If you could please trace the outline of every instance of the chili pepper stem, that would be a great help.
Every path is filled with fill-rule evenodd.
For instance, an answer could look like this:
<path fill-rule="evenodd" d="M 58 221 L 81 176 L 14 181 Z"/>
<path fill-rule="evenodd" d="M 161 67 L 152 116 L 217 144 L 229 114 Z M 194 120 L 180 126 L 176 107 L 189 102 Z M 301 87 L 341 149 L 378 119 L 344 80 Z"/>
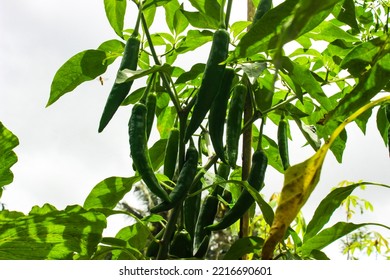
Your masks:
<path fill-rule="evenodd" d="M 161 77 L 164 85 L 175 107 L 177 112 L 180 112 L 182 109 L 176 93 L 174 88 L 173 86 L 173 91 L 170 86 L 170 82 L 166 74 L 165 73 L 161 73 Z M 145 17 L 142 13 L 141 18 L 142 26 L 144 30 L 150 48 L 155 64 L 160 65 L 161 65 L 161 62 L 160 62 L 154 47 L 149 30 L 147 24 Z"/>
<path fill-rule="evenodd" d="M 169 218 L 163 237 L 161 241 L 160 242 L 160 246 L 159 251 L 157 256 L 157 260 L 163 260 L 167 259 L 169 248 L 169 244 L 172 237 L 176 229 L 176 222 L 180 214 L 182 205 L 178 203 L 178 205 L 174 207 Z"/>

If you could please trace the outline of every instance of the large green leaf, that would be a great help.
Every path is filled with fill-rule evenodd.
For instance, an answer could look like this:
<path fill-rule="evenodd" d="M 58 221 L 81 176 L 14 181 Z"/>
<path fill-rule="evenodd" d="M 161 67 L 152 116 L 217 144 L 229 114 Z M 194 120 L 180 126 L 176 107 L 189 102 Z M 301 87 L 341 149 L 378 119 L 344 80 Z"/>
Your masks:
<path fill-rule="evenodd" d="M 339 0 L 316 1 L 308 0 L 288 0 L 270 10 L 259 20 L 252 26 L 248 33 L 243 36 L 233 53 L 228 59 L 228 62 L 251 56 L 257 53 L 277 48 L 295 39 L 311 30 L 324 21 L 331 12 L 334 6 Z"/>
<path fill-rule="evenodd" d="M 129 177 L 131 178 L 115 177 L 111 177 L 104 180 L 95 186 L 91 191 L 86 199 L 83 206 L 87 209 L 100 208 L 106 208 L 113 209 L 124 196 L 126 194 L 131 190 L 133 185 L 140 180 L 140 176 Z"/>
<path fill-rule="evenodd" d="M 357 229 L 361 227 L 374 225 L 383 227 L 390 230 L 390 228 L 384 225 L 375 223 L 366 223 L 356 224 L 352 223 L 338 222 L 333 226 L 329 228 L 325 229 L 308 240 L 304 242 L 301 248 L 303 256 L 309 256 L 313 250 L 320 250 L 326 247 L 330 244 L 342 237 Z"/>
<path fill-rule="evenodd" d="M 126 0 L 104 0 L 104 4 L 107 18 L 108 19 L 111 26 L 114 30 L 116 34 L 122 38 L 123 38 L 124 17 L 125 17 L 127 2 Z"/>
<path fill-rule="evenodd" d="M 0 196 L 1 198 L 3 188 L 2 187 L 9 184 L 13 181 L 13 174 L 10 169 L 17 161 L 17 156 L 13 150 L 17 146 L 19 145 L 19 141 L 17 137 L 10 131 L 0 122 Z"/>
<path fill-rule="evenodd" d="M 364 185 L 372 185 L 381 186 L 385 187 L 390 188 L 390 186 L 388 186 L 381 184 L 366 182 L 361 182 L 340 188 L 337 188 L 332 191 L 321 201 L 316 210 L 310 222 L 308 223 L 305 235 L 304 236 L 304 242 L 305 242 L 316 235 L 330 219 L 335 210 L 340 207 L 341 203 L 358 187 Z"/>
<path fill-rule="evenodd" d="M 42 207 L 34 207 L 28 215 L 16 212 L 12 212 L 5 210 L 0 212 L 0 259 L 7 260 L 12 260 L 65 259 L 89 259 L 96 250 L 98 244 L 101 240 L 103 231 L 106 226 L 106 219 L 104 215 L 98 212 L 92 211 L 88 211 L 79 206 L 68 206 L 65 210 L 59 211 L 53 206 L 47 204 Z"/>
<path fill-rule="evenodd" d="M 84 82 L 93 80 L 104 73 L 107 69 L 106 58 L 106 52 L 101 50 L 86 50 L 75 55 L 62 65 L 56 73 L 52 82 L 49 100 L 46 106 L 49 106 L 55 102 L 65 94 L 74 90 L 78 86 Z"/>

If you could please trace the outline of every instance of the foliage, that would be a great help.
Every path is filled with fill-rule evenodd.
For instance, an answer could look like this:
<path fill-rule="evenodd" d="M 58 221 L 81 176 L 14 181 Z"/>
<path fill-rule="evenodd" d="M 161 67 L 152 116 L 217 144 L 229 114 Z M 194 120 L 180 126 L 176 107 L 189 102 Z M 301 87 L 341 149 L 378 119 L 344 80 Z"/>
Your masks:
<path fill-rule="evenodd" d="M 140 40 L 137 69 L 119 69 L 113 88 L 144 78 L 146 84 L 127 93 L 119 109 L 145 108 L 149 96 L 156 96 L 156 106 L 138 115 L 132 110 L 130 138 L 134 172 L 127 178 L 110 177 L 97 184 L 86 198 L 83 206 L 70 206 L 61 212 L 50 205 L 34 207 L 28 215 L 4 210 L 0 213 L 0 258 L 11 258 L 10 249 L 18 249 L 13 258 L 26 259 L 157 259 L 177 258 L 328 259 L 322 250 L 338 239 L 353 233 L 349 240 L 369 240 L 362 228 L 376 226 L 390 229 L 387 225 L 367 222 L 358 224 L 340 221 L 326 228 L 332 215 L 339 206 L 357 202 L 351 193 L 363 184 L 390 188 L 380 183 L 361 182 L 334 189 L 321 202 L 307 225 L 300 211 L 321 178 L 322 164 L 329 149 L 341 164 L 348 137 L 345 126 L 354 121 L 364 133 L 374 107 L 378 107 L 377 127 L 385 145 L 390 146 L 390 96 L 382 94 L 388 91 L 390 83 L 390 38 L 388 34 L 389 7 L 386 1 L 370 0 L 329 0 L 323 1 L 297 0 L 275 1 L 265 0 L 253 1 L 258 8 L 252 20 L 229 22 L 233 0 L 156 0 L 134 1 L 103 0 L 107 18 L 117 38 L 104 42 L 98 48 L 81 51 L 63 64 L 54 76 L 47 105 L 52 105 L 81 84 L 99 77 L 118 58 L 126 65 L 127 55 L 123 55 L 127 40 Z M 265 167 L 252 160 L 252 154 L 261 153 L 267 158 L 264 162 L 284 176 L 284 186 L 279 197 L 268 202 L 263 198 L 264 178 L 253 179 L 261 167 L 267 177 Z M 140 185 L 145 187 L 149 210 L 160 203 L 170 205 L 171 209 L 153 214 L 122 210 L 118 206 L 126 194 Z M 18 144 L 16 137 L 1 125 L 0 187 L 13 181 L 9 168 L 17 161 L 12 149 Z M 230 221 L 228 228 L 213 232 L 200 213 L 207 210 L 217 223 L 230 215 L 241 204 L 236 202 L 250 194 L 255 202 L 238 220 Z M 288 166 L 288 141 L 298 134 L 302 134 L 313 151 L 313 156 L 296 165 Z M 115 237 L 103 237 L 107 216 L 123 213 L 134 218 L 135 223 L 120 230 Z M 241 125 L 227 128 L 224 123 L 210 124 L 209 111 L 218 107 L 220 101 L 215 96 L 227 98 L 222 114 L 241 116 Z M 226 145 L 226 141 L 209 141 L 214 129 L 219 129 L 218 135 L 224 140 L 234 134 L 239 136 L 241 161 L 236 161 L 229 149 L 217 147 L 215 143 Z M 186 61 L 202 48 L 210 47 L 209 59 L 182 66 L 181 61 Z M 234 70 L 233 82 L 227 93 L 220 95 L 222 74 Z M 165 12 L 165 26 L 150 34 L 157 10 Z M 283 125 L 284 132 L 278 135 L 267 135 L 264 128 L 269 122 Z M 199 164 L 190 164 L 185 152 L 197 145 Z M 124 27 L 124 21 L 130 10 L 138 14 L 135 27 Z M 236 88 L 242 88 L 242 104 L 235 113 L 233 94 Z M 173 147 L 166 148 L 172 129 L 179 131 L 179 139 Z M 368 255 L 379 244 L 387 247 L 386 239 L 376 236 L 379 243 L 365 245 Z M 159 134 L 159 139 L 148 139 L 150 126 Z M 348 241 L 345 248 L 353 253 L 357 243 Z M 181 193 L 176 202 L 175 195 L 164 196 L 155 189 L 172 194 Z M 169 161 L 169 173 L 169 178 L 162 172 Z M 27 242 L 35 247 L 33 252 L 25 250 Z M 109 96 L 106 107 L 114 113 L 117 108 L 111 108 Z M 227 50 L 221 36 L 230 40 Z M 290 129 L 293 122 L 297 124 L 299 131 Z M 217 168 L 229 163 L 227 171 Z M 201 240 L 195 236 L 201 232 Z"/>

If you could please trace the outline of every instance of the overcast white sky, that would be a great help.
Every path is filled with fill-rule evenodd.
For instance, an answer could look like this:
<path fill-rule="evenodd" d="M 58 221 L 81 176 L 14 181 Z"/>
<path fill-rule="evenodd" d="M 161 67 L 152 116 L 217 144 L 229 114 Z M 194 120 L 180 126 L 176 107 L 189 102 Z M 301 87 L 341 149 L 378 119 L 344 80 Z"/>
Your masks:
<path fill-rule="evenodd" d="M 1 40 L 0 65 L 0 121 L 20 139 L 20 146 L 15 149 L 19 159 L 12 169 L 15 176 L 14 182 L 6 188 L 1 199 L 7 209 L 28 212 L 32 206 L 50 203 L 61 209 L 72 204 L 82 204 L 92 187 L 105 178 L 112 176 L 121 176 L 128 177 L 133 175 L 129 155 L 127 124 L 130 108 L 121 108 L 102 134 L 97 133 L 98 122 L 108 93 L 114 80 L 118 63 L 111 65 L 104 78 L 108 79 L 102 87 L 97 79 L 84 84 L 49 107 L 45 108 L 49 95 L 52 78 L 60 66 L 73 55 L 83 50 L 96 48 L 104 41 L 117 38 L 106 19 L 102 0 L 34 0 L 0 1 L 0 36 Z M 349 138 L 342 166 L 338 164 L 332 154 L 328 154 L 323 168 L 321 181 L 303 211 L 308 222 L 313 214 L 313 209 L 328 192 L 342 180 L 356 181 L 361 180 L 390 184 L 390 163 L 388 151 L 379 135 L 373 118 L 369 123 L 366 136 L 353 124 L 348 126 Z M 357 220 L 382 223 L 390 225 L 390 205 L 388 201 L 390 191 L 375 187 L 369 187 L 365 192 L 358 191 L 354 193 L 372 202 L 376 211 L 372 214 L 367 214 Z M 290 146 L 292 164 L 300 162 L 312 154 L 312 150 L 299 148 L 306 142 L 300 137 L 296 137 L 296 143 Z M 264 191 L 268 196 L 282 188 L 282 176 L 269 168 Z M 245 18 L 244 0 L 235 2 L 233 21 Z M 273 133 L 274 127 L 266 127 L 266 132 Z M 133 26 L 133 19 L 127 18 L 129 27 Z M 134 9 L 134 5 L 130 3 L 128 8 Z M 384 236 L 390 235 L 387 231 Z"/>

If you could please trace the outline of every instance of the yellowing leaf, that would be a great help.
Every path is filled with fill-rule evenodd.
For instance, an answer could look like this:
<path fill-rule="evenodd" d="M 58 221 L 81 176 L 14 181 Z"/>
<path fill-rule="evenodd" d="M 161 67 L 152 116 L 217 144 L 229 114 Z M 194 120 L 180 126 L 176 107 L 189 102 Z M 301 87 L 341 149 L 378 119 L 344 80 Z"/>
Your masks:
<path fill-rule="evenodd" d="M 266 241 L 263 248 L 262 255 L 262 259 L 271 259 L 276 246 L 282 239 L 288 227 L 295 218 L 300 210 L 307 200 L 317 184 L 320 178 L 321 168 L 329 146 L 324 146 L 311 157 L 303 162 L 290 167 L 285 172 L 284 186 L 280 195 L 279 202 L 271 228 L 269 237 Z"/>
<path fill-rule="evenodd" d="M 284 177 L 284 185 L 281 192 L 278 204 L 273 222 L 271 226 L 269 237 L 265 242 L 262 251 L 262 259 L 272 259 L 276 245 L 283 239 L 287 229 L 299 212 L 302 207 L 306 202 L 319 181 L 322 167 L 326 154 L 332 144 L 343 130 L 347 124 L 353 121 L 362 114 L 373 107 L 379 104 L 390 100 L 390 96 L 387 96 L 371 102 L 361 107 L 338 126 L 329 138 L 313 156 L 303 162 L 290 167 L 286 171 Z"/>

